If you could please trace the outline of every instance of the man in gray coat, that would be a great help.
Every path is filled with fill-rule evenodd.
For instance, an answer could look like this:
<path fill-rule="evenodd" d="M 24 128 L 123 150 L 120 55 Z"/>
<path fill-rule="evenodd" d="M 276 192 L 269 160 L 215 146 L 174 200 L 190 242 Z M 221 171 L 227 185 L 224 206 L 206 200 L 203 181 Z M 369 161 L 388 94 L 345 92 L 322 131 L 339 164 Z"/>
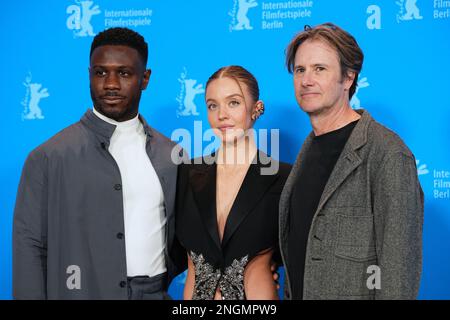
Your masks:
<path fill-rule="evenodd" d="M 168 285 L 175 275 L 183 269 L 184 252 L 172 253 L 174 241 L 174 203 L 177 167 L 170 158 L 174 143 L 149 126 L 138 111 L 141 92 L 147 88 L 151 71 L 146 68 L 148 53 L 147 44 L 142 36 L 131 30 L 123 28 L 113 28 L 100 33 L 92 41 L 90 56 L 90 88 L 93 105 L 78 122 L 66 128 L 31 152 L 25 163 L 18 191 L 14 216 L 13 245 L 13 295 L 15 299 L 166 299 Z"/>
<path fill-rule="evenodd" d="M 356 41 L 351 35 L 334 24 L 326 23 L 313 28 L 308 26 L 291 41 L 286 52 L 287 69 L 293 74 L 296 99 L 302 110 L 308 114 L 313 130 L 305 141 L 285 185 L 280 201 L 280 244 L 283 261 L 286 269 L 285 299 L 415 299 L 418 293 L 422 264 L 423 193 L 418 180 L 414 156 L 397 135 L 377 122 L 364 110 L 352 110 L 349 102 L 356 89 L 357 80 L 363 64 L 363 54 Z"/>

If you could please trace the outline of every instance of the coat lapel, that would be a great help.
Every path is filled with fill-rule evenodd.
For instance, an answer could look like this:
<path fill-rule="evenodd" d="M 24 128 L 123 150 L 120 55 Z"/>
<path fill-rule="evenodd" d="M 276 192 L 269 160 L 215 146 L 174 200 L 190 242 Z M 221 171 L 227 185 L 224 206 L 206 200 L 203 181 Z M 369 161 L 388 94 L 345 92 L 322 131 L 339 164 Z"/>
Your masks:
<path fill-rule="evenodd" d="M 267 191 L 276 179 L 278 175 L 260 175 L 262 166 L 258 156 L 258 161 L 250 166 L 244 179 L 240 189 L 229 213 L 225 227 L 222 242 L 220 241 L 217 221 L 216 198 L 216 191 L 217 167 L 215 162 L 210 165 L 202 164 L 193 169 L 189 178 L 193 191 L 195 200 L 197 204 L 204 223 L 209 234 L 218 248 L 222 250 L 245 218 L 257 204 Z M 264 155 L 259 156 L 264 158 Z"/>
<path fill-rule="evenodd" d="M 262 166 L 261 162 L 267 163 L 266 159 L 261 161 L 263 157 L 267 158 L 268 156 L 260 152 L 258 155 L 256 163 L 251 164 L 243 181 L 241 187 L 231 208 L 226 222 L 222 242 L 222 248 L 224 248 L 234 233 L 245 218 L 260 201 L 270 187 L 278 177 L 276 174 L 272 175 L 262 175 L 261 170 Z"/>
<path fill-rule="evenodd" d="M 320 211 L 326 202 L 331 196 L 351 173 L 363 162 L 359 157 L 354 151 L 350 150 L 346 154 L 342 153 L 337 162 L 326 184 L 323 192 L 320 199 L 316 212 L 316 214 Z"/>
<path fill-rule="evenodd" d="M 367 128 L 372 119 L 370 115 L 366 110 L 356 110 L 361 116 L 361 118 L 351 134 L 326 184 L 317 208 L 314 217 L 319 213 L 327 201 L 338 188 L 345 180 L 362 162 L 356 151 L 367 143 Z M 282 244 L 286 244 L 288 234 L 287 230 L 289 218 L 290 199 L 294 185 L 299 174 L 302 169 L 304 159 L 307 152 L 308 152 L 314 136 L 312 131 L 305 141 L 287 180 L 280 199 L 280 213 L 279 222 L 280 240 Z"/>
<path fill-rule="evenodd" d="M 367 143 L 367 128 L 371 120 L 371 118 L 367 111 L 360 110 L 356 110 L 356 112 L 360 113 L 361 117 L 351 134 L 339 158 L 336 163 L 334 168 L 325 186 L 315 214 L 317 214 L 322 209 L 326 202 L 351 173 L 362 163 L 362 159 L 358 155 L 356 151 L 357 150 Z"/>
<path fill-rule="evenodd" d="M 216 206 L 216 165 L 215 162 L 211 165 L 203 164 L 194 166 L 194 167 L 189 178 L 193 191 L 194 197 L 203 221 L 209 234 L 218 248 L 221 248 L 217 223 Z"/>

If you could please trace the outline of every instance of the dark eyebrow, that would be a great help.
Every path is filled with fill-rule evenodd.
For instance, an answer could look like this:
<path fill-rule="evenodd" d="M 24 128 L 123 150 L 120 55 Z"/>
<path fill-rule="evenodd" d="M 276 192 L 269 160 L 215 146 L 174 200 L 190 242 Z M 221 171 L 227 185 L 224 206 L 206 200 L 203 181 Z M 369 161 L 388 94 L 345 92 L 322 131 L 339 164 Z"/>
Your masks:
<path fill-rule="evenodd" d="M 236 96 L 242 98 L 244 97 L 240 94 L 232 94 L 226 97 L 228 99 Z"/>
<path fill-rule="evenodd" d="M 237 94 L 232 94 L 228 96 L 224 97 L 227 99 L 229 99 L 235 97 L 239 97 L 243 99 L 244 98 L 241 94 L 235 93 Z M 209 102 L 216 102 L 216 100 L 212 98 L 210 98 L 206 100 L 207 104 Z"/>
<path fill-rule="evenodd" d="M 328 64 L 324 63 L 317 63 L 312 65 L 314 67 L 322 66 L 323 67 L 328 67 Z M 298 68 L 299 67 L 305 67 L 302 65 L 294 65 L 294 69 Z"/>
<path fill-rule="evenodd" d="M 313 65 L 315 67 L 320 66 L 324 67 L 328 67 L 328 64 L 322 63 L 318 63 Z"/>
<path fill-rule="evenodd" d="M 94 68 L 105 68 L 112 67 L 118 69 L 129 69 L 134 70 L 133 66 L 119 65 L 95 65 L 91 67 Z"/>

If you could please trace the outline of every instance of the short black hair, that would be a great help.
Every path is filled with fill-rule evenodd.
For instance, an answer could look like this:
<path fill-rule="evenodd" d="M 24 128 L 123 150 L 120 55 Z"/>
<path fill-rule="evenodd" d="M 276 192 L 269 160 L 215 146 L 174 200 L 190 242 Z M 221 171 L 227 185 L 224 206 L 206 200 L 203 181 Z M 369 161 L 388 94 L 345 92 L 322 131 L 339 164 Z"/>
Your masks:
<path fill-rule="evenodd" d="M 90 58 L 94 50 L 98 47 L 106 45 L 122 45 L 127 46 L 134 49 L 138 51 L 143 61 L 144 67 L 147 65 L 148 53 L 148 45 L 145 41 L 144 37 L 138 33 L 128 28 L 123 28 L 118 27 L 114 28 L 107 29 L 99 33 L 95 36 L 91 45 L 90 54 Z"/>

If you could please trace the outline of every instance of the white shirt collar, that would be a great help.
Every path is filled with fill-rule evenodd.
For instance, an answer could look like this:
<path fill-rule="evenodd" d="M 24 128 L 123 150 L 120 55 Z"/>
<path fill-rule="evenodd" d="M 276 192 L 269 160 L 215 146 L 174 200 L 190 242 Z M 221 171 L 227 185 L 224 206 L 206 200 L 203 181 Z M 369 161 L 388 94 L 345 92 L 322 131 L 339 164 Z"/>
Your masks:
<path fill-rule="evenodd" d="M 116 129 L 126 129 L 124 130 L 136 128 L 139 126 L 140 122 L 139 118 L 139 114 L 135 117 L 129 120 L 119 122 L 108 117 L 102 114 L 93 107 L 93 113 L 102 120 L 106 122 L 116 126 Z"/>

